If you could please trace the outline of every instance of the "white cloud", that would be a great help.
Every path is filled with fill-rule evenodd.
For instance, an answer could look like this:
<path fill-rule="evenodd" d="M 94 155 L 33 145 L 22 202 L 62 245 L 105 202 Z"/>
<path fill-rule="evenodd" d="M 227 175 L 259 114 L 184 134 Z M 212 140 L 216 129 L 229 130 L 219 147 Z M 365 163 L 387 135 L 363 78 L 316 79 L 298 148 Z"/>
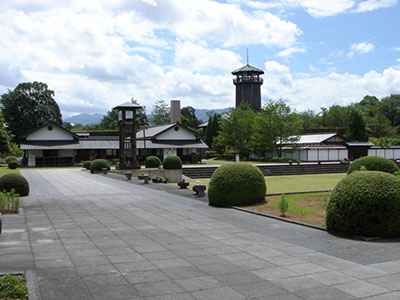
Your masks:
<path fill-rule="evenodd" d="M 254 9 L 264 10 L 268 10 L 276 8 L 281 10 L 297 8 L 304 8 L 311 16 L 319 18 L 333 16 L 342 13 L 361 13 L 394 6 L 397 2 L 397 0 L 368 0 L 364 1 L 356 0 L 331 0 L 327 1 L 317 0 L 278 0 L 265 2 L 261 1 L 254 1 L 239 0 L 231 2 L 237 3 L 236 2 Z"/>
<path fill-rule="evenodd" d="M 174 60 L 177 67 L 187 69 L 195 72 L 221 70 L 225 71 L 225 74 L 235 69 L 241 65 L 240 59 L 234 52 L 217 48 L 212 49 L 204 47 L 202 45 L 189 42 L 179 41 L 175 43 L 175 56 Z"/>
<path fill-rule="evenodd" d="M 355 1 L 351 0 L 331 0 L 327 1 L 313 0 L 302 0 L 300 5 L 304 7 L 311 16 L 318 17 L 323 17 L 332 16 L 346 11 L 350 9 L 355 5 Z"/>
<path fill-rule="evenodd" d="M 395 5 L 396 3 L 397 5 L 397 0 L 366 0 L 368 1 L 363 1 L 359 3 L 357 7 L 354 11 L 355 12 L 367 12 L 379 9 L 390 7 Z"/>
<path fill-rule="evenodd" d="M 270 99 L 276 100 L 281 98 L 286 99 L 291 107 L 300 111 L 308 109 L 312 109 L 318 111 L 322 104 L 329 106 L 334 104 L 345 105 L 359 101 L 366 95 L 374 95 L 378 97 L 383 97 L 391 94 L 400 93 L 400 68 L 389 67 L 382 72 L 371 71 L 361 75 L 347 73 L 341 74 L 336 72 L 322 73 L 318 75 L 306 74 L 292 74 L 289 68 L 276 62 L 266 61 L 265 66 L 266 70 L 262 90 L 263 101 L 266 102 Z"/>
<path fill-rule="evenodd" d="M 362 42 L 360 43 L 356 43 L 352 44 L 350 48 L 350 52 L 346 55 L 350 58 L 354 57 L 354 55 L 359 54 L 366 54 L 372 52 L 375 48 L 374 44 Z"/>
<path fill-rule="evenodd" d="M 296 53 L 305 53 L 307 49 L 295 47 L 289 47 L 279 52 L 276 56 L 278 57 L 282 57 L 287 58 L 295 54 Z"/>

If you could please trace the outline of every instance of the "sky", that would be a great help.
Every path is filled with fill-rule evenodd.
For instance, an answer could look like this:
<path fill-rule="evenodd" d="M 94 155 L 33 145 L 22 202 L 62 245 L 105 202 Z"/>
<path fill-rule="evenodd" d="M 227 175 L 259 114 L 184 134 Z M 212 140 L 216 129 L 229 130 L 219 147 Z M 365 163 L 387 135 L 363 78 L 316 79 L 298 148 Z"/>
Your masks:
<path fill-rule="evenodd" d="M 362 100 L 366 94 L 380 98 L 400 92 L 400 5 L 397 0 L 281 0 L 260 1 L 255 0 L 65 0 L 0 0 L 0 95 L 12 89 L 22 82 L 35 81 L 45 82 L 53 91 L 64 118 L 83 113 L 104 113 L 133 97 L 151 113 L 156 100 L 162 99 L 168 102 L 173 99 L 181 99 L 181 106 L 210 109 L 233 107 L 235 102 L 231 72 L 247 63 L 247 48 L 249 53 L 249 63 L 263 70 L 262 102 L 282 99 L 295 110 L 302 111 L 309 109 L 316 111 L 334 104 L 345 105 Z"/>

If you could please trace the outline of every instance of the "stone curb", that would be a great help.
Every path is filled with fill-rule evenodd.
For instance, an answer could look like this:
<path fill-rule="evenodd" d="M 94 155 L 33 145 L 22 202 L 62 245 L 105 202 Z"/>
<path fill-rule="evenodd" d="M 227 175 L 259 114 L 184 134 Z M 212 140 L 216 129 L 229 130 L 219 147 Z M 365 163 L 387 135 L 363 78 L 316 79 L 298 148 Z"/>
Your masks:
<path fill-rule="evenodd" d="M 326 228 L 315 225 L 313 225 L 285 218 L 272 215 L 254 211 L 241 208 L 239 207 L 233 206 L 230 208 L 237 210 L 257 215 L 274 219 L 294 224 L 319 230 L 327 232 L 327 230 Z"/>

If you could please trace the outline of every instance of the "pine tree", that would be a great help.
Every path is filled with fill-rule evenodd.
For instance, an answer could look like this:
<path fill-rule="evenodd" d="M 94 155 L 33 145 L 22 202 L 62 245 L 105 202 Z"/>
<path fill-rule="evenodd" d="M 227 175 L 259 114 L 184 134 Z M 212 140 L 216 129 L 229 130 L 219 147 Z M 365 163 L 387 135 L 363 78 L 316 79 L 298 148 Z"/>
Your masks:
<path fill-rule="evenodd" d="M 353 141 L 368 141 L 368 137 L 366 131 L 363 119 L 361 115 L 358 111 L 354 109 L 351 114 L 349 122 L 346 131 L 346 137 Z"/>

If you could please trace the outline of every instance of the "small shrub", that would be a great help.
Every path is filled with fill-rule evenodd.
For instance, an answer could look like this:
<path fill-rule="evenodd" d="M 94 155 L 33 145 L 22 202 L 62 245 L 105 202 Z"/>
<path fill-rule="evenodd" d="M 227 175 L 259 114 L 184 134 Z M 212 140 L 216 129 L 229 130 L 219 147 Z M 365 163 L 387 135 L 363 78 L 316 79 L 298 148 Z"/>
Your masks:
<path fill-rule="evenodd" d="M 0 179 L 0 191 L 10 192 L 14 188 L 15 192 L 21 196 L 25 196 L 29 194 L 29 184 L 27 180 L 21 175 L 17 174 L 10 173 L 3 175 Z"/>
<path fill-rule="evenodd" d="M 108 161 L 104 159 L 97 159 L 93 161 L 92 161 L 90 165 L 90 172 L 93 173 L 97 171 L 102 171 L 103 168 L 107 168 L 107 170 L 110 170 L 110 166 Z"/>
<path fill-rule="evenodd" d="M 83 168 L 85 168 L 87 170 L 91 169 L 90 168 L 90 164 L 93 162 L 89 160 L 87 162 L 86 160 L 83 164 Z"/>
<path fill-rule="evenodd" d="M 116 165 L 120 163 L 120 159 L 118 158 L 113 158 L 112 160 L 111 158 L 111 163 L 112 165 Z"/>
<path fill-rule="evenodd" d="M 165 158 L 163 162 L 163 168 L 166 169 L 182 169 L 182 160 L 177 156 L 169 156 Z"/>
<path fill-rule="evenodd" d="M 148 168 L 158 168 L 161 164 L 161 160 L 156 156 L 147 156 L 145 162 L 145 167 Z"/>
<path fill-rule="evenodd" d="M 266 185 L 264 177 L 260 169 L 248 163 L 231 163 L 223 165 L 216 170 L 212 176 L 209 185 L 209 189 L 208 196 L 210 205 L 223 207 L 228 206 L 249 205 L 261 202 L 265 200 L 266 189 Z"/>
<path fill-rule="evenodd" d="M 11 191 L 6 193 L 0 192 L 0 213 L 18 213 L 21 202 L 19 194 L 16 194 L 14 189 L 11 189 Z"/>
<path fill-rule="evenodd" d="M 380 157 L 374 156 L 365 156 L 367 157 L 363 157 L 359 158 L 352 162 L 348 170 L 347 174 L 350 174 L 355 171 L 360 171 L 363 166 L 366 170 L 371 171 L 379 171 L 393 174 L 397 171 L 399 171 L 399 169 L 397 165 L 392 161 L 388 159 Z"/>
<path fill-rule="evenodd" d="M 6 274 L 0 277 L 0 298 L 3 299 L 27 299 L 29 295 L 28 294 L 28 290 L 26 286 L 25 285 L 26 277 L 23 273 L 23 275 L 16 275 Z"/>
<path fill-rule="evenodd" d="M 400 237 L 400 180 L 396 177 L 383 172 L 373 171 L 365 171 L 361 172 L 355 172 L 347 176 L 339 182 L 333 191 L 327 207 L 326 224 L 328 229 L 336 231 L 355 235 L 379 237 Z"/>
<path fill-rule="evenodd" d="M 8 164 L 8 168 L 10 169 L 14 169 L 18 168 L 18 162 L 16 161 L 10 161 Z"/>
<path fill-rule="evenodd" d="M 281 216 L 284 217 L 286 217 L 286 213 L 289 207 L 289 203 L 288 202 L 285 198 L 285 196 L 286 195 L 282 194 L 281 198 L 278 204 L 278 206 L 281 212 Z"/>
<path fill-rule="evenodd" d="M 211 151 L 206 151 L 205 154 L 206 159 L 209 159 L 217 156 L 217 152 L 215 151 L 209 150 Z"/>
<path fill-rule="evenodd" d="M 5 160 L 7 164 L 11 161 L 17 161 L 17 157 L 15 156 L 7 156 L 6 155 Z"/>

